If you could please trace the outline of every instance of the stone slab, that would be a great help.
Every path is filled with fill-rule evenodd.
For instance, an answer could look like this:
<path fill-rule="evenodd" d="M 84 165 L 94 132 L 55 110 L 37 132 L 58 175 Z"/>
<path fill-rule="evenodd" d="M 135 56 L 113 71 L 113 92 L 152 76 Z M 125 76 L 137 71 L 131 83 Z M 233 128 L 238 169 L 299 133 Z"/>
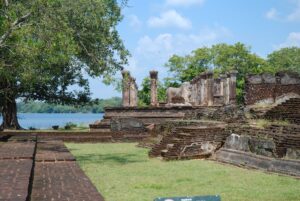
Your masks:
<path fill-rule="evenodd" d="M 233 164 L 238 166 L 242 166 L 252 168 L 273 172 L 290 175 L 300 177 L 300 161 L 294 160 L 290 160 L 278 159 L 266 157 L 244 152 L 233 150 L 225 149 L 221 149 L 221 150 L 217 152 L 216 157 L 217 160 L 223 162 Z"/>

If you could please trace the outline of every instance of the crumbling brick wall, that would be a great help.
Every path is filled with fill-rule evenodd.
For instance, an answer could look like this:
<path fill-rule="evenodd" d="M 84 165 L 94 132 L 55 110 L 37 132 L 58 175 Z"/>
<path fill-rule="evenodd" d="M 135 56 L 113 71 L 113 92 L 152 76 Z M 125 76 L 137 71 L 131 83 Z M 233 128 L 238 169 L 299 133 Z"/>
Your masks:
<path fill-rule="evenodd" d="M 270 74 L 253 75 L 249 75 L 246 79 L 245 96 L 245 105 L 253 105 L 259 103 L 264 103 L 271 104 L 275 103 L 286 96 L 298 97 L 294 95 L 298 95 L 300 98 L 300 78 L 299 74 L 295 73 L 284 73 L 280 72 L 274 76 Z"/>

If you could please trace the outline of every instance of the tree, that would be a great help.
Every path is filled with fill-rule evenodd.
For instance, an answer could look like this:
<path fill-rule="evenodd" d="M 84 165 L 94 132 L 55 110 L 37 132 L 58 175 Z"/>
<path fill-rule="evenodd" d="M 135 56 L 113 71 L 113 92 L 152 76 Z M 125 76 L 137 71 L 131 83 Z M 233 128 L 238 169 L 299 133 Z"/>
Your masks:
<path fill-rule="evenodd" d="M 21 1 L 11 0 L 0 0 L 0 103 L 3 119 L 2 128 L 8 128 L 21 129 L 17 117 L 16 99 L 45 101 L 50 103 L 77 104 L 90 101 L 90 94 L 88 82 L 84 75 L 87 74 L 92 77 L 102 76 L 105 81 L 110 81 L 111 76 L 122 69 L 122 65 L 126 64 L 129 53 L 124 46 L 116 29 L 117 24 L 122 20 L 121 7 L 117 0 L 95 0 L 91 1 L 81 0 L 25 0 Z"/>
<path fill-rule="evenodd" d="M 300 73 L 300 48 L 298 47 L 290 47 L 286 48 L 283 48 L 279 50 L 275 51 L 268 55 L 268 61 L 273 68 L 274 68 L 274 72 L 283 71 L 292 71 Z"/>
<path fill-rule="evenodd" d="M 138 91 L 139 106 L 145 106 L 150 105 L 151 97 L 151 81 L 149 77 L 145 77 L 147 78 L 144 78 L 142 83 L 141 90 Z M 161 82 L 158 82 L 158 90 L 157 88 L 158 101 L 163 102 L 166 100 L 166 87 L 163 86 Z"/>
<path fill-rule="evenodd" d="M 166 65 L 171 73 L 173 73 L 175 78 L 174 82 L 178 84 L 183 82 L 192 80 L 194 77 L 207 70 L 213 70 L 216 74 L 225 73 L 231 70 L 238 70 L 237 89 L 238 99 L 240 103 L 243 101 L 244 79 L 246 74 L 258 73 L 265 72 L 269 72 L 273 71 L 267 61 L 253 53 L 251 53 L 250 48 L 241 43 L 237 43 L 233 45 L 221 44 L 213 45 L 211 48 L 205 47 L 195 50 L 189 55 L 182 57 L 175 55 L 170 58 Z"/>

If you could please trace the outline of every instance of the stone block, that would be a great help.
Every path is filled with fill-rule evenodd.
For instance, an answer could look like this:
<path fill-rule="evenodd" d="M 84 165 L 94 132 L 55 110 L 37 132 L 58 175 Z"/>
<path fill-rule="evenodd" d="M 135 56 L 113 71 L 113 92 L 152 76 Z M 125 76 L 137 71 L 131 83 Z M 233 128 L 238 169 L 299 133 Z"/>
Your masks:
<path fill-rule="evenodd" d="M 275 145 L 274 141 L 270 139 L 252 138 L 250 140 L 250 148 L 251 152 L 256 154 L 259 155 L 271 157 L 274 157 L 275 149 Z"/>
<path fill-rule="evenodd" d="M 145 131 L 146 129 L 144 124 L 141 120 L 134 118 L 113 118 L 111 121 L 111 130 L 114 131 Z"/>
<path fill-rule="evenodd" d="M 300 149 L 287 148 L 286 157 L 286 158 L 291 159 L 293 159 L 300 160 Z"/>
<path fill-rule="evenodd" d="M 246 136 L 241 136 L 236 134 L 232 134 L 228 137 L 227 138 L 224 147 L 224 148 L 229 149 L 242 151 L 249 152 L 250 150 L 249 144 L 250 140 L 250 137 Z"/>

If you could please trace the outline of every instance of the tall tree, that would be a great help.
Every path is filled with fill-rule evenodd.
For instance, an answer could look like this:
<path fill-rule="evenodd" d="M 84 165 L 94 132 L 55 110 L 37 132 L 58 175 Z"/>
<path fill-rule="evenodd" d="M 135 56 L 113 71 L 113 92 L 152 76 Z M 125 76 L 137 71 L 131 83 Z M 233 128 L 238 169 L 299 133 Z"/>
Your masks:
<path fill-rule="evenodd" d="M 250 48 L 241 43 L 237 43 L 233 45 L 221 44 L 213 45 L 211 48 L 205 47 L 195 50 L 189 55 L 183 57 L 176 55 L 172 56 L 169 60 L 166 65 L 169 69 L 170 72 L 174 74 L 175 80 L 172 80 L 176 83 L 181 83 L 187 81 L 189 81 L 200 73 L 209 69 L 214 71 L 217 74 L 221 73 L 225 73 L 231 70 L 237 70 L 239 74 L 238 73 L 237 87 L 238 99 L 241 104 L 243 100 L 244 78 L 246 74 L 253 73 L 259 73 L 268 71 L 272 71 L 272 69 L 268 63 L 268 62 L 251 52 Z"/>
<path fill-rule="evenodd" d="M 279 50 L 277 50 L 268 55 L 268 61 L 273 68 L 274 68 L 274 72 L 283 71 L 292 71 L 300 73 L 300 48 L 298 47 L 290 47 L 286 48 L 283 48 Z"/>
<path fill-rule="evenodd" d="M 16 99 L 45 101 L 51 103 L 82 103 L 90 100 L 89 84 L 84 75 L 87 74 L 92 77 L 102 76 L 106 81 L 126 64 L 128 53 L 116 29 L 117 24 L 122 20 L 120 3 L 115 0 L 33 0 L 0 0 L 0 103 L 3 119 L 2 128 L 12 128 L 17 129 L 21 128 L 18 122 L 17 116 Z"/>

